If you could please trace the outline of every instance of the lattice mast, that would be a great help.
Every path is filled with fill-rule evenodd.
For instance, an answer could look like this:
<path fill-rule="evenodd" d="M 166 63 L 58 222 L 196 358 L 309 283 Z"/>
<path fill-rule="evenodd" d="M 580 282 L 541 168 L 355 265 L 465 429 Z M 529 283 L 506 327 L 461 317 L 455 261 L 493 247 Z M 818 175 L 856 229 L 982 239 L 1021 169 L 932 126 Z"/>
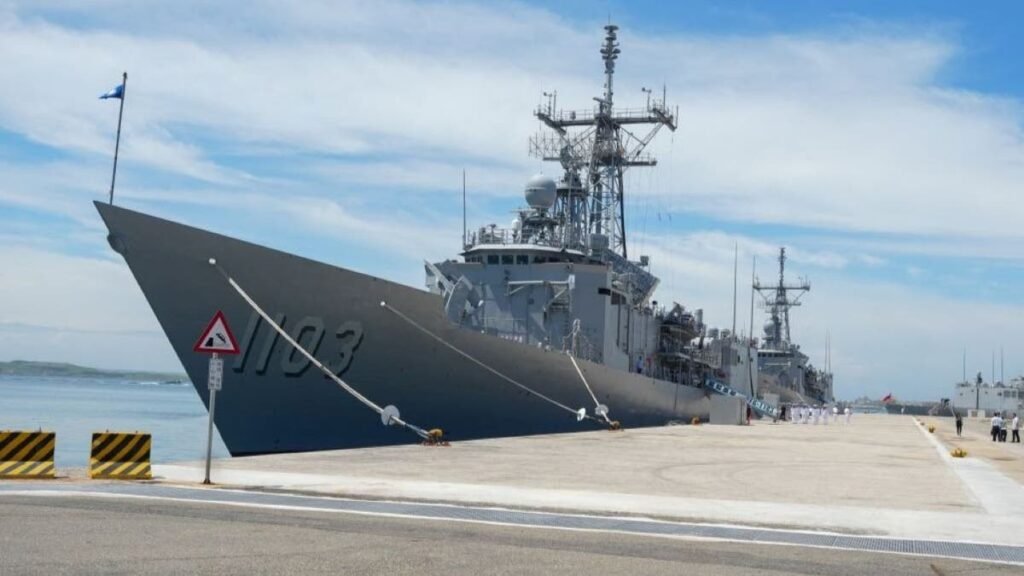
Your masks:
<path fill-rule="evenodd" d="M 616 111 L 614 105 L 614 80 L 615 63 L 621 51 L 617 39 L 617 26 L 608 24 L 604 43 L 600 50 L 605 66 L 604 95 L 594 98 L 598 106 L 593 110 L 565 112 L 557 108 L 556 93 L 545 93 L 548 102 L 534 113 L 555 134 L 541 133 L 530 139 L 530 155 L 561 164 L 565 172 L 553 210 L 553 217 L 559 218 L 563 247 L 586 250 L 589 237 L 607 237 L 609 248 L 628 258 L 625 227 L 623 175 L 626 169 L 636 166 L 655 166 L 657 160 L 643 152 L 663 125 L 676 131 L 676 114 L 666 107 L 664 88 L 661 100 L 651 99 L 651 90 L 643 88 L 648 97 L 644 109 Z M 651 126 L 645 136 L 637 136 L 627 129 L 628 125 Z"/>
<path fill-rule="evenodd" d="M 781 246 L 779 256 L 779 270 L 778 283 L 774 285 L 765 285 L 760 283 L 759 279 L 755 279 L 753 289 L 763 298 L 763 305 L 769 309 L 771 332 L 767 334 L 767 340 L 773 344 L 783 344 L 788 345 L 791 341 L 789 312 L 791 308 L 801 306 L 800 298 L 811 289 L 809 282 L 801 278 L 797 284 L 785 284 L 785 263 L 786 259 L 785 248 Z"/>

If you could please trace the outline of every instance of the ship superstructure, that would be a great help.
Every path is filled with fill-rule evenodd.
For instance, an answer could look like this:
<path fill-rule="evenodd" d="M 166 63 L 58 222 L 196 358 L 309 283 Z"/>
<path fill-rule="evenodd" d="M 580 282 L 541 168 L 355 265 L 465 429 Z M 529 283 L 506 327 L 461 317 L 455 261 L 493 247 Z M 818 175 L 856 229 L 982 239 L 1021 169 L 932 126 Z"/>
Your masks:
<path fill-rule="evenodd" d="M 623 174 L 630 168 L 656 166 L 656 159 L 643 152 L 661 128 L 676 130 L 676 115 L 662 99 L 648 97 L 644 108 L 619 110 L 615 107 L 613 81 L 618 54 L 617 27 L 609 24 L 601 51 L 605 75 L 604 91 L 591 110 L 558 110 L 554 92 L 534 113 L 546 131 L 530 139 L 532 155 L 560 165 L 562 173 L 558 180 L 540 174 L 527 181 L 524 192 L 527 206 L 519 210 L 510 229 L 491 224 L 466 235 L 462 260 L 426 264 L 427 287 L 444 299 L 446 316 L 454 324 L 528 346 L 561 351 L 614 369 L 699 387 L 709 374 L 727 380 L 737 365 L 724 350 L 726 343 L 740 344 L 738 340 L 711 338 L 704 347 L 706 329 L 699 314 L 695 317 L 678 304 L 660 307 L 652 298 L 660 280 L 650 273 L 648 256 L 629 260 L 625 224 Z M 747 377 L 746 353 L 738 354 L 743 362 L 742 374 Z M 647 128 L 644 137 L 633 134 L 639 128 Z"/>
<path fill-rule="evenodd" d="M 761 296 L 761 301 L 769 316 L 764 326 L 764 334 L 757 351 L 759 371 L 759 393 L 778 394 L 783 401 L 801 403 L 833 403 L 832 375 L 829 371 L 816 369 L 809 361 L 809 357 L 800 350 L 800 346 L 792 342 L 790 330 L 790 309 L 801 306 L 801 297 L 811 290 L 810 282 L 801 278 L 795 283 L 787 283 L 785 277 L 786 250 L 783 246 L 778 253 L 778 282 L 766 285 L 756 278 L 752 288 Z"/>
<path fill-rule="evenodd" d="M 997 412 L 1004 414 L 1019 414 L 1024 415 L 1024 375 L 1013 378 L 1007 383 L 1000 380 L 993 383 L 984 381 L 980 371 L 973 382 L 963 381 L 956 383 L 952 400 L 952 408 L 964 415 L 971 413 L 981 416 L 993 414 Z"/>

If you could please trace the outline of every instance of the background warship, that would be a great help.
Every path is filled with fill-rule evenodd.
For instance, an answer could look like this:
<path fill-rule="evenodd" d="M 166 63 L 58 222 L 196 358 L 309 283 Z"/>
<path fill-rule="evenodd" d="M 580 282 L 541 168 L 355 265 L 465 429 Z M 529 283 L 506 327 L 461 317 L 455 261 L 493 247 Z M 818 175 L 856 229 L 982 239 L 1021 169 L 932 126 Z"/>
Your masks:
<path fill-rule="evenodd" d="M 764 326 L 764 338 L 760 341 L 757 351 L 759 374 L 758 395 L 777 394 L 782 402 L 804 404 L 834 403 L 832 377 L 827 356 L 825 369 L 819 370 L 809 363 L 809 357 L 800 350 L 800 346 L 791 342 L 789 313 L 791 308 L 801 306 L 800 297 L 810 290 L 810 283 L 802 279 L 795 284 L 787 284 L 785 280 L 785 247 L 779 250 L 779 275 L 777 284 L 763 284 L 756 279 L 752 287 L 762 298 L 762 302 L 770 317 Z"/>
<path fill-rule="evenodd" d="M 530 140 L 533 155 L 561 165 L 560 180 L 537 175 L 525 187 L 526 203 L 510 229 L 488 226 L 464 234 L 461 259 L 425 264 L 427 292 L 107 204 L 95 204 L 109 230 L 109 245 L 124 257 L 204 403 L 209 402 L 206 384 L 207 358 L 194 353 L 191 346 L 211 316 L 220 309 L 239 328 L 241 353 L 225 365 L 223 392 L 217 396 L 216 426 L 232 455 L 359 447 L 410 442 L 416 438 L 383 424 L 399 424 L 423 436 L 428 429 L 441 427 L 452 440 L 654 425 L 707 417 L 712 392 L 752 392 L 757 376 L 749 341 L 706 330 L 702 316 L 677 304 L 662 306 L 652 299 L 659 280 L 650 273 L 648 257 L 628 258 L 623 199 L 623 173 L 630 168 L 656 165 L 643 151 L 662 126 L 675 131 L 676 115 L 662 99 L 649 99 L 642 109 L 615 109 L 613 79 L 618 54 L 617 27 L 609 24 L 600 52 L 604 63 L 604 91 L 591 110 L 562 112 L 551 98 L 534 113 L 549 131 Z M 641 138 L 632 132 L 645 125 L 649 132 Z"/>

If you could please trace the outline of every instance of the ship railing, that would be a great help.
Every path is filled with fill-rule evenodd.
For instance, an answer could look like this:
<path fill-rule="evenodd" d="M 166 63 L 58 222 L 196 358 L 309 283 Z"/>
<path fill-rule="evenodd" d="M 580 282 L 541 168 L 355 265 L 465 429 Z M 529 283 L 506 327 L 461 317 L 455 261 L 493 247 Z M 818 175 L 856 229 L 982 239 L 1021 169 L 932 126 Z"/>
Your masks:
<path fill-rule="evenodd" d="M 719 351 L 711 350 L 695 350 L 692 354 L 695 361 L 709 366 L 715 368 L 721 368 L 721 354 Z"/>
<path fill-rule="evenodd" d="M 535 111 L 536 116 L 547 119 L 556 124 L 563 125 L 585 125 L 591 123 L 602 114 L 599 106 L 589 109 L 563 110 L 552 110 L 546 106 L 539 106 Z M 655 102 L 648 108 L 615 108 L 610 115 L 615 119 L 621 121 L 658 121 L 664 116 L 670 115 L 670 111 L 660 102 Z"/>
<path fill-rule="evenodd" d="M 467 239 L 466 249 L 484 245 L 504 245 L 525 244 L 556 248 L 561 248 L 561 243 L 559 239 L 554 237 L 549 238 L 533 236 L 529 238 L 524 238 L 520 230 L 508 228 L 486 227 L 470 234 Z"/>
<path fill-rule="evenodd" d="M 663 347 L 658 350 L 659 356 L 664 363 L 672 362 L 676 363 L 687 361 L 707 366 L 716 369 L 720 369 L 722 365 L 720 352 L 711 350 L 697 350 L 686 348 Z"/>

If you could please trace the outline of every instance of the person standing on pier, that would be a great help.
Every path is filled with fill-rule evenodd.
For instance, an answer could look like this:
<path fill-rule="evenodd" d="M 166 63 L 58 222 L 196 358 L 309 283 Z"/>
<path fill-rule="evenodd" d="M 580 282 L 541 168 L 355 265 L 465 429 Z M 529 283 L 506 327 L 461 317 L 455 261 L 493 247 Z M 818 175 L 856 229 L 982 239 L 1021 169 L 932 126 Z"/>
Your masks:
<path fill-rule="evenodd" d="M 1011 442 L 1017 443 L 1021 442 L 1019 433 L 1020 429 L 1020 420 L 1017 414 L 1018 413 L 1014 413 L 1011 425 L 1012 434 L 1012 438 Z"/>
<path fill-rule="evenodd" d="M 955 417 L 956 433 L 958 437 L 961 437 L 962 435 L 963 422 L 961 414 L 959 412 L 955 412 Z"/>
<path fill-rule="evenodd" d="M 996 412 L 991 420 L 991 434 L 993 442 L 997 442 L 999 438 L 1002 419 L 999 412 Z"/>

